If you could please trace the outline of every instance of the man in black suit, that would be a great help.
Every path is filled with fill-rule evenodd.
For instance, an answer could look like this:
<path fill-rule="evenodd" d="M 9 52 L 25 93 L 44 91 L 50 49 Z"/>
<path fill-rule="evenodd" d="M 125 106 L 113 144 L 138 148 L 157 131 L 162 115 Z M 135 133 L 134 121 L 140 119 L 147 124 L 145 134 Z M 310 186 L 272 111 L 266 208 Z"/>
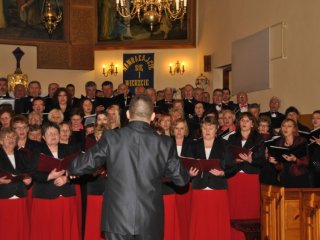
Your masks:
<path fill-rule="evenodd" d="M 53 105 L 53 97 L 55 93 L 59 87 L 59 84 L 57 83 L 49 83 L 48 88 L 48 95 L 44 97 L 46 110 L 49 111 L 53 108 L 52 103 Z"/>
<path fill-rule="evenodd" d="M 192 85 L 188 84 L 183 88 L 184 96 L 184 100 L 183 98 L 184 104 L 184 109 L 185 117 L 188 118 L 189 116 L 194 114 L 194 106 L 196 102 L 196 100 L 194 98 L 193 93 L 194 89 Z"/>
<path fill-rule="evenodd" d="M 76 97 L 75 96 L 75 86 L 72 84 L 68 84 L 66 87 L 66 89 L 68 93 L 71 97 L 71 104 L 72 108 L 80 107 L 80 99 Z"/>
<path fill-rule="evenodd" d="M 268 116 L 271 120 L 271 128 L 274 129 L 280 128 L 281 126 L 282 121 L 285 119 L 285 115 L 279 112 L 280 104 L 280 100 L 278 97 L 274 96 L 270 99 L 269 104 L 269 106 L 270 110 L 266 112 L 261 113 L 260 116 Z"/>
<path fill-rule="evenodd" d="M 130 104 L 130 103 L 132 97 L 131 93 L 130 93 L 127 85 L 123 83 L 120 83 L 118 86 L 117 90 L 117 94 L 123 94 L 124 96 L 124 106 L 126 107 L 126 111 L 127 110 Z"/>
<path fill-rule="evenodd" d="M 174 183 L 179 186 L 183 186 L 188 183 L 189 179 L 188 172 L 179 162 L 175 145 L 173 141 L 170 137 L 162 135 L 157 135 L 150 126 L 150 122 L 154 119 L 155 115 L 153 111 L 153 103 L 149 96 L 142 94 L 132 99 L 127 115 L 130 121 L 128 125 L 119 129 L 106 131 L 97 144 L 84 154 L 73 161 L 70 165 L 68 170 L 70 175 L 80 175 L 94 173 L 96 169 L 104 165 L 108 170 L 108 179 L 106 183 L 103 205 L 102 220 L 102 231 L 104 231 L 106 239 L 111 240 L 133 239 L 142 240 L 163 240 L 163 209 L 162 188 L 161 186 L 163 177 L 167 177 Z"/>
<path fill-rule="evenodd" d="M 169 109 L 172 107 L 173 103 L 173 89 L 168 87 L 163 90 L 164 92 L 164 99 L 157 101 L 157 106 L 158 104 L 161 113 L 169 113 Z"/>
<path fill-rule="evenodd" d="M 9 99 L 11 98 L 9 94 L 8 93 L 8 82 L 7 78 L 1 77 L 0 80 L 0 99 Z"/>
<path fill-rule="evenodd" d="M 231 99 L 231 92 L 229 88 L 226 87 L 222 89 L 223 94 L 222 99 L 223 109 L 228 109 L 233 111 L 235 107 L 236 107 L 234 102 L 229 100 Z"/>
<path fill-rule="evenodd" d="M 27 90 L 28 90 L 28 96 L 23 98 L 17 99 L 16 98 L 15 105 L 15 113 L 18 114 L 24 113 L 28 113 L 32 112 L 32 103 L 34 98 L 42 96 L 41 95 L 41 85 L 39 81 L 33 81 L 29 82 Z"/>

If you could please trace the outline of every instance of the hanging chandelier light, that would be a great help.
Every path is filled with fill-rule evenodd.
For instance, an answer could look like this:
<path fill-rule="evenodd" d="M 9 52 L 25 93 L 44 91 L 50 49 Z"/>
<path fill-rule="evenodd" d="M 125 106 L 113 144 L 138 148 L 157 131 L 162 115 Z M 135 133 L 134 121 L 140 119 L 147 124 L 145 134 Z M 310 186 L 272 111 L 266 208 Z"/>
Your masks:
<path fill-rule="evenodd" d="M 54 31 L 59 23 L 62 19 L 62 12 L 57 1 L 57 0 L 45 0 L 43 1 L 42 14 L 42 22 L 46 29 L 51 40 L 53 32 Z"/>
<path fill-rule="evenodd" d="M 187 0 L 116 0 L 116 7 L 117 11 L 121 17 L 133 19 L 131 18 L 137 17 L 140 23 L 143 22 L 150 25 L 150 30 L 153 31 L 155 25 L 159 23 L 164 12 L 168 19 L 172 21 L 182 19 L 186 13 L 187 7 Z"/>

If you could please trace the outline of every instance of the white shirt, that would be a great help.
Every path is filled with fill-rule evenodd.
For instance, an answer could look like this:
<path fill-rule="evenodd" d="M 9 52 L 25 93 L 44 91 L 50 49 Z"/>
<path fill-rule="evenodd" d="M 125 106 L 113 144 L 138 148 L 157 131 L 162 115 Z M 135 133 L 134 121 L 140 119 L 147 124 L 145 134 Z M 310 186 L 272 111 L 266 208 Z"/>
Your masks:
<path fill-rule="evenodd" d="M 206 159 L 209 159 L 211 151 L 211 148 L 205 148 Z"/>
<path fill-rule="evenodd" d="M 211 151 L 212 148 L 205 148 L 206 159 L 209 159 Z M 202 190 L 214 190 L 214 189 L 207 187 Z"/>
<path fill-rule="evenodd" d="M 58 152 L 52 152 L 52 155 L 55 157 L 53 158 L 58 158 Z"/>
<path fill-rule="evenodd" d="M 182 146 L 177 146 L 177 151 L 179 158 L 181 156 Z"/>
<path fill-rule="evenodd" d="M 14 154 L 10 155 L 8 155 L 8 157 L 14 169 L 16 169 L 16 166 Z"/>

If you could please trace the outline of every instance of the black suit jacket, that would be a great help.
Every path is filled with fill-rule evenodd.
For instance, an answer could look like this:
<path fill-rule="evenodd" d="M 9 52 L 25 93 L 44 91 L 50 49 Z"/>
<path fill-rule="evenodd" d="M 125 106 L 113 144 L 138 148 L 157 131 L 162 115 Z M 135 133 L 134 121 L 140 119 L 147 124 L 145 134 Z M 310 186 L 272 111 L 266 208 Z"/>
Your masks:
<path fill-rule="evenodd" d="M 31 171 L 31 167 L 30 162 L 28 162 L 21 151 L 15 150 L 14 153 L 15 158 L 16 168 L 14 168 L 5 152 L 1 146 L 0 148 L 0 169 L 2 170 L 16 175 L 20 173 L 30 173 Z M 21 181 L 16 181 L 18 182 L 12 182 L 8 184 L 0 184 L 0 199 L 6 199 L 11 197 L 15 195 L 19 197 L 25 197 L 27 193 L 27 188 L 25 184 Z"/>
<path fill-rule="evenodd" d="M 32 106 L 33 97 L 29 96 L 26 97 L 18 99 L 15 100 L 15 112 L 16 114 L 29 113 L 33 111 Z"/>
<path fill-rule="evenodd" d="M 157 102 L 156 106 L 157 105 L 159 109 L 159 112 L 163 114 L 164 113 L 169 113 L 169 109 L 171 108 L 173 104 L 173 100 L 171 101 L 165 101 L 165 99 L 164 99 L 157 101 Z"/>
<path fill-rule="evenodd" d="M 285 119 L 285 115 L 279 112 L 271 113 L 273 112 L 267 111 L 269 112 L 264 112 L 259 115 L 262 116 L 266 116 L 270 118 L 271 120 L 271 128 L 273 129 L 282 127 L 281 126 L 281 124 L 284 119 Z"/>
<path fill-rule="evenodd" d="M 207 172 L 202 172 L 204 173 L 199 173 L 197 176 L 192 179 L 192 188 L 195 189 L 203 189 L 207 187 L 209 187 L 213 189 L 227 189 L 227 182 L 225 177 L 219 177 Z M 226 167 L 225 160 L 229 158 L 224 157 L 226 154 L 230 154 L 226 151 L 226 146 L 227 146 L 226 142 L 222 139 L 220 138 L 216 138 L 212 147 L 209 158 L 207 159 L 219 159 L 220 161 L 220 165 L 224 170 Z M 193 149 L 193 157 L 199 159 L 206 159 L 205 148 L 203 139 L 200 139 L 194 144 Z"/>
<path fill-rule="evenodd" d="M 179 163 L 176 147 L 170 137 L 157 135 L 149 124 L 141 121 L 132 121 L 125 127 L 115 130 L 106 131 L 96 145 L 84 154 L 73 161 L 69 168 L 70 174 L 75 175 L 89 174 L 93 172 L 102 165 L 106 165 L 108 172 L 108 179 L 106 182 L 103 204 L 102 221 L 102 230 L 107 232 L 116 233 L 124 235 L 147 235 L 152 237 L 149 239 L 163 239 L 163 203 L 161 187 L 163 176 L 167 177 L 177 185 L 186 185 L 189 180 L 188 171 Z"/>
<path fill-rule="evenodd" d="M 61 195 L 66 197 L 75 195 L 75 189 L 73 185 L 69 183 L 67 183 L 60 187 L 54 186 L 54 180 L 47 181 L 48 175 L 50 174 L 46 173 L 37 171 L 38 161 L 40 153 L 53 157 L 53 156 L 46 143 L 42 143 L 39 148 L 34 150 L 32 157 L 33 167 L 36 174 L 34 174 L 33 197 L 36 198 L 53 199 L 58 197 Z M 58 158 L 62 159 L 63 158 L 77 151 L 73 148 L 66 144 L 58 144 Z"/>
<path fill-rule="evenodd" d="M 260 170 L 263 166 L 266 160 L 265 157 L 265 145 L 263 136 L 255 131 L 253 131 L 249 136 L 243 148 L 250 149 L 252 149 L 253 154 L 252 157 L 253 160 L 252 163 L 245 162 L 245 161 L 237 164 L 236 165 L 235 160 L 232 154 L 231 154 L 227 156 L 233 158 L 229 160 L 227 160 L 228 163 L 232 163 L 233 167 L 229 169 L 227 169 L 225 173 L 227 177 L 233 176 L 234 175 L 239 171 L 244 171 L 245 173 L 252 174 L 259 174 Z M 237 146 L 242 147 L 241 141 L 242 137 L 240 132 L 236 132 L 236 133 L 230 136 L 228 140 L 228 144 L 234 145 Z"/>
<path fill-rule="evenodd" d="M 195 99 L 185 99 L 183 100 L 184 102 L 184 111 L 186 118 L 190 115 L 189 114 L 193 115 L 194 113 L 194 107 L 197 102 Z"/>

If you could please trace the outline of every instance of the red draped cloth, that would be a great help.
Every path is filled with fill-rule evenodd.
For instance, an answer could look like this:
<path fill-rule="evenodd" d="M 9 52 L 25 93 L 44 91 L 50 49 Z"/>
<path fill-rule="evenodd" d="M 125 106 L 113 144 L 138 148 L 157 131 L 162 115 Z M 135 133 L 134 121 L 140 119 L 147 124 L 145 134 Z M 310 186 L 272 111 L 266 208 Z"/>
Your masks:
<path fill-rule="evenodd" d="M 102 208 L 103 196 L 101 195 L 88 195 L 87 198 L 86 219 L 85 234 L 84 239 L 87 240 L 104 240 L 104 235 L 101 231 L 101 218 Z"/>
<path fill-rule="evenodd" d="M 191 184 L 189 184 L 183 193 L 177 193 L 176 196 L 176 206 L 178 215 L 178 219 L 180 232 L 180 240 L 189 239 L 189 232 L 191 213 L 191 193 L 192 191 Z"/>
<path fill-rule="evenodd" d="M 180 240 L 180 234 L 178 218 L 178 214 L 176 204 L 176 194 L 170 194 L 166 195 L 163 195 L 164 205 L 164 240 Z"/>
<path fill-rule="evenodd" d="M 79 227 L 78 216 L 78 210 L 76 196 L 70 197 L 59 197 L 55 199 L 47 199 L 33 198 L 33 201 L 31 217 L 31 239 L 34 240 L 74 240 L 80 240 L 81 238 Z"/>
<path fill-rule="evenodd" d="M 260 193 L 259 174 L 249 174 L 238 172 L 236 175 L 228 179 L 228 189 L 229 201 L 230 215 L 231 219 L 256 219 L 260 218 Z M 243 233 L 232 228 L 231 231 L 231 240 L 244 240 L 245 238 Z"/>
<path fill-rule="evenodd" d="M 230 219 L 228 201 L 228 197 L 227 190 L 197 190 L 193 189 L 192 193 L 191 216 L 189 240 L 226 240 L 230 240 Z"/>
<path fill-rule="evenodd" d="M 16 199 L 0 199 L 0 239 L 7 240 L 29 240 L 29 231 L 30 229 L 28 211 L 26 198 L 18 198 Z"/>

